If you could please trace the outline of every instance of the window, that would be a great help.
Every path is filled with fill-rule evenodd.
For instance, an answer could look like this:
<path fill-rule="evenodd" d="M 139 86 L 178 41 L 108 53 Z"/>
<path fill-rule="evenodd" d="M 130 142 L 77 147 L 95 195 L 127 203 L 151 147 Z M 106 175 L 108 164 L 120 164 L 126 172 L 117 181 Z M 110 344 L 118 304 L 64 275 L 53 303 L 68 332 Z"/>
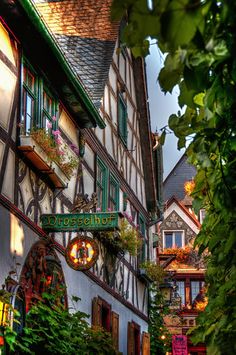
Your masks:
<path fill-rule="evenodd" d="M 139 216 L 139 230 L 142 236 L 142 244 L 140 256 L 140 263 L 144 262 L 146 259 L 146 239 L 145 237 L 146 233 L 146 228 L 144 219 L 140 214 Z"/>
<path fill-rule="evenodd" d="M 98 326 L 103 327 L 106 331 L 110 332 L 111 328 L 111 306 L 104 300 L 99 297 L 95 297 L 93 300 L 92 305 L 92 323 L 94 326 Z"/>
<path fill-rule="evenodd" d="M 42 119 L 42 127 L 46 128 L 46 130 L 51 129 L 48 127 L 52 126 L 54 129 L 53 124 L 54 126 L 53 118 L 56 114 L 56 104 L 52 97 L 48 92 L 49 91 L 44 90 L 43 93 L 43 100 Z"/>
<path fill-rule="evenodd" d="M 180 248 L 184 246 L 184 235 L 183 231 L 166 231 L 165 230 L 164 235 L 163 247 L 166 248 L 180 247 Z"/>
<path fill-rule="evenodd" d="M 97 192 L 97 196 L 98 200 L 97 205 L 101 210 L 105 211 L 107 206 L 107 183 L 108 171 L 105 165 L 98 159 L 97 164 L 97 177 L 96 182 Z"/>
<path fill-rule="evenodd" d="M 112 175 L 110 175 L 109 193 L 109 200 L 108 204 L 111 211 L 118 211 L 119 209 L 119 188 L 118 183 Z"/>
<path fill-rule="evenodd" d="M 24 134 L 28 133 L 33 127 L 35 123 L 36 111 L 36 102 L 37 98 L 36 93 L 36 78 L 34 73 L 29 68 L 25 67 L 24 66 L 23 73 L 23 80 L 22 101 L 22 122 L 23 130 Z"/>
<path fill-rule="evenodd" d="M 177 291 L 178 294 L 181 298 L 181 305 L 184 305 L 184 307 L 186 302 L 185 295 L 185 282 L 183 281 L 176 281 Z"/>
<path fill-rule="evenodd" d="M 40 78 L 28 63 L 24 60 L 23 67 L 23 78 L 22 101 L 22 130 L 24 134 L 29 134 L 31 129 L 35 127 L 40 128 L 44 128 L 47 130 L 52 129 L 56 129 L 56 123 L 54 117 L 56 117 L 57 109 L 57 103 L 52 94 L 48 90 L 46 86 L 44 81 Z"/>
<path fill-rule="evenodd" d="M 111 211 L 118 211 L 119 209 L 119 185 L 117 181 L 113 175 L 108 173 L 110 172 L 109 171 L 105 164 L 98 158 L 97 161 L 97 165 L 96 188 L 97 196 L 98 200 L 97 205 L 102 211 L 106 211 L 108 207 Z"/>
<path fill-rule="evenodd" d="M 140 326 L 134 322 L 132 321 L 133 322 L 128 322 L 128 330 L 127 349 L 127 354 L 130 355 L 140 354 Z"/>
<path fill-rule="evenodd" d="M 118 104 L 118 132 L 121 139 L 124 144 L 127 145 L 127 107 L 121 94 L 119 95 Z"/>
<path fill-rule="evenodd" d="M 92 325 L 95 326 L 103 327 L 107 332 L 111 332 L 111 334 L 115 348 L 118 350 L 119 346 L 119 315 L 111 310 L 111 305 L 109 304 L 103 299 L 98 296 L 93 299 L 92 304 Z"/>
<path fill-rule="evenodd" d="M 191 304 L 193 304 L 197 296 L 199 295 L 201 290 L 203 289 L 204 285 L 204 281 L 191 281 Z"/>

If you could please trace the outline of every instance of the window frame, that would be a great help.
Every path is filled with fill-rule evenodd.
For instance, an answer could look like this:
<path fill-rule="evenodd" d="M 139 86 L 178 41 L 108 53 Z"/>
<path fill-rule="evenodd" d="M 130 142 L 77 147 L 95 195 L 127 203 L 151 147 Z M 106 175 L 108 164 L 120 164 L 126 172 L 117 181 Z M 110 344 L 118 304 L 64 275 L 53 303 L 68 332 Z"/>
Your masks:
<path fill-rule="evenodd" d="M 47 131 L 56 130 L 58 126 L 58 119 L 53 120 L 53 116 L 57 118 L 58 109 L 59 105 L 59 101 L 49 88 L 49 84 L 45 78 L 38 72 L 36 71 L 27 59 L 23 57 L 21 65 L 22 69 L 21 73 L 22 77 L 21 84 L 22 88 L 21 93 L 21 125 L 24 125 L 22 130 L 25 135 L 30 134 L 30 130 L 34 128 L 45 128 Z M 26 120 L 27 110 L 27 94 L 34 100 L 34 107 L 32 111 L 31 122 L 30 124 L 27 124 L 27 118 Z M 44 106 L 44 98 L 46 94 L 51 100 L 51 114 Z M 28 83 L 28 72 L 32 75 L 34 79 L 34 85 L 33 92 Z M 52 128 L 48 129 L 47 126 L 46 121 L 48 121 L 52 124 Z M 30 129 L 26 129 L 29 125 Z M 25 71 L 26 73 L 26 81 L 25 78 Z M 44 114 L 46 118 L 44 121 Z"/>
<path fill-rule="evenodd" d="M 146 225 L 145 220 L 142 214 L 139 214 L 138 219 L 139 228 L 139 232 L 141 236 L 142 240 L 142 244 L 140 252 L 140 256 L 139 259 L 140 263 L 144 262 L 146 259 L 147 242 L 146 237 Z"/>
<path fill-rule="evenodd" d="M 163 244 L 163 249 L 167 249 L 176 247 L 180 248 L 184 248 L 185 246 L 185 231 L 183 230 L 163 230 L 163 236 L 162 240 Z M 177 246 L 175 243 L 175 233 L 180 233 L 182 234 L 181 239 L 182 244 L 181 246 Z M 165 239 L 166 234 L 172 234 L 172 246 L 168 247 L 166 245 L 166 237 Z M 174 236 L 174 241 L 173 238 L 173 234 Z"/>

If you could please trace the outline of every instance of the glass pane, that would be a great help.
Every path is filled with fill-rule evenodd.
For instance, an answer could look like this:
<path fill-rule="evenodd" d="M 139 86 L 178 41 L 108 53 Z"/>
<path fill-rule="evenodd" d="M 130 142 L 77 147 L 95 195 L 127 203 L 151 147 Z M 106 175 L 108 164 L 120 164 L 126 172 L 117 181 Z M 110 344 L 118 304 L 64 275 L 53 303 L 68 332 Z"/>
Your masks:
<path fill-rule="evenodd" d="M 34 92 L 34 77 L 31 73 L 31 72 L 28 71 L 28 83 L 27 83 L 29 88 L 33 91 L 31 92 Z"/>
<path fill-rule="evenodd" d="M 101 187 L 99 186 L 97 186 L 97 200 L 98 198 L 97 202 L 97 206 L 98 208 L 102 208 L 102 198 L 103 192 Z"/>
<path fill-rule="evenodd" d="M 173 246 L 173 242 L 172 233 L 165 233 L 165 248 L 171 248 Z"/>
<path fill-rule="evenodd" d="M 200 282 L 198 281 L 191 281 L 191 299 L 193 303 L 196 297 L 200 291 Z"/>
<path fill-rule="evenodd" d="M 183 246 L 182 243 L 182 232 L 175 232 L 175 244 L 177 247 L 181 247 Z"/>
<path fill-rule="evenodd" d="M 97 180 L 100 184 L 101 185 L 102 185 L 103 179 L 103 171 L 99 165 L 97 167 Z"/>
<path fill-rule="evenodd" d="M 29 133 L 33 126 L 33 117 L 34 101 L 32 97 L 26 92 L 25 97 L 26 100 L 25 105 L 25 118 L 24 116 L 25 124 L 25 133 Z"/>
<path fill-rule="evenodd" d="M 185 282 L 183 281 L 177 281 L 176 284 L 178 286 L 177 291 L 178 294 L 181 298 L 181 305 L 185 306 Z"/>

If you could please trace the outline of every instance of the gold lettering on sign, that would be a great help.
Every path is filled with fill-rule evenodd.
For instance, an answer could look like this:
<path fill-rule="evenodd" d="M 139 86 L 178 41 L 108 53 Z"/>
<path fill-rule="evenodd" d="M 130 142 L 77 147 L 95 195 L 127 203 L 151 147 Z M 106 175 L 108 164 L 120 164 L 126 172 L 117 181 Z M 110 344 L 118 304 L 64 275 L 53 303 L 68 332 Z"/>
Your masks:
<path fill-rule="evenodd" d="M 100 218 L 96 216 L 94 216 L 94 223 L 96 224 L 100 224 Z"/>
<path fill-rule="evenodd" d="M 72 228 L 74 226 L 76 226 L 76 218 L 71 218 L 71 224 Z"/>
<path fill-rule="evenodd" d="M 69 218 L 65 218 L 64 221 L 64 225 L 67 226 L 69 225 L 70 219 Z"/>
<path fill-rule="evenodd" d="M 89 225 L 90 219 L 89 218 L 85 218 L 84 221 L 84 223 L 85 225 Z"/>
<path fill-rule="evenodd" d="M 83 224 L 83 218 L 79 217 L 77 221 L 79 227 L 80 226 Z"/>

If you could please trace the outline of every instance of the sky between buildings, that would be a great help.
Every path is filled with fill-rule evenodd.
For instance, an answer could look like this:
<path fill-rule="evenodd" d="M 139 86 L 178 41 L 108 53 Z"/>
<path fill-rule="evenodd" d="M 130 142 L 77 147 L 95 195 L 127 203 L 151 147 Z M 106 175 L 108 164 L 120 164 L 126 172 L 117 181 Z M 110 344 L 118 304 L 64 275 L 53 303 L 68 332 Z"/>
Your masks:
<path fill-rule="evenodd" d="M 150 55 L 146 57 L 147 80 L 148 88 L 148 93 L 151 119 L 151 123 L 152 131 L 155 132 L 161 133 L 161 129 L 168 124 L 168 119 L 171 114 L 176 113 L 180 110 L 177 99 L 178 93 L 178 89 L 176 86 L 173 90 L 172 94 L 164 94 L 161 90 L 157 80 L 158 74 L 164 63 L 164 57 L 155 43 L 150 46 Z M 179 151 L 177 148 L 177 139 L 173 133 L 166 135 L 166 141 L 163 147 L 163 154 L 164 176 L 164 180 L 170 172 L 183 154 L 184 150 Z"/>

